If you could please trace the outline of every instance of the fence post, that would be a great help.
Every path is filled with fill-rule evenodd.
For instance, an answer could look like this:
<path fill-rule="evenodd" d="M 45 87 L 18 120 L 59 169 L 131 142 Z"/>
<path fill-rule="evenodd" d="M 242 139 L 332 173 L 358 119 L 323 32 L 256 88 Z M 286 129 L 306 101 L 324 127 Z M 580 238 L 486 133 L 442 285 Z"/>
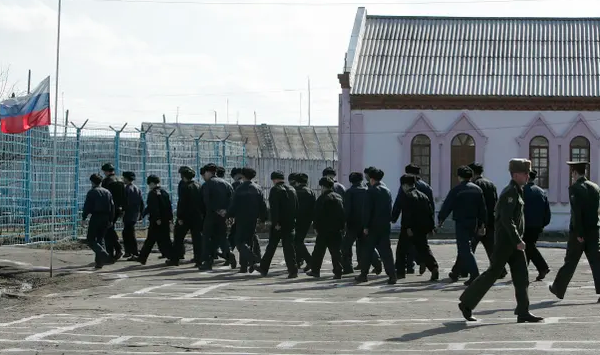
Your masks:
<path fill-rule="evenodd" d="M 146 193 L 147 184 L 145 183 L 147 176 L 146 177 L 147 171 L 147 141 L 146 136 L 152 127 L 151 123 L 145 130 L 141 130 L 137 128 L 134 128 L 140 133 L 141 157 L 142 161 L 141 172 L 142 183 L 140 183 L 142 193 L 145 197 Z"/>
<path fill-rule="evenodd" d="M 76 125 L 71 122 L 71 124 L 76 130 L 76 137 L 75 160 L 75 180 L 73 196 L 72 209 L 72 238 L 77 239 L 78 225 L 79 199 L 80 175 L 80 152 L 81 136 L 81 132 L 85 125 L 87 124 L 88 120 L 86 120 L 81 127 L 77 127 Z"/>
<path fill-rule="evenodd" d="M 32 136 L 31 138 L 32 130 L 27 130 L 26 135 L 27 153 L 25 163 L 25 204 L 25 243 L 30 243 L 31 218 L 31 190 L 32 186 L 31 182 L 32 170 Z"/>
<path fill-rule="evenodd" d="M 223 140 L 222 143 L 222 165 L 227 171 L 227 164 L 226 149 L 227 141 Z"/>
<path fill-rule="evenodd" d="M 168 191 L 171 196 L 172 194 L 172 168 L 171 163 L 170 144 L 170 140 L 171 136 L 175 133 L 176 130 L 173 130 L 170 134 L 166 136 L 165 142 L 166 146 L 167 163 L 168 171 Z"/>
<path fill-rule="evenodd" d="M 200 174 L 200 138 L 194 138 L 195 144 L 195 149 L 196 167 L 195 165 L 196 170 L 196 174 Z"/>
<path fill-rule="evenodd" d="M 120 170 L 120 148 L 119 150 L 120 144 L 120 135 L 127 125 L 127 123 L 125 123 L 121 128 L 120 130 L 117 130 L 111 126 L 109 126 L 115 133 L 115 157 L 114 161 L 115 171 L 116 174 L 119 174 Z"/>

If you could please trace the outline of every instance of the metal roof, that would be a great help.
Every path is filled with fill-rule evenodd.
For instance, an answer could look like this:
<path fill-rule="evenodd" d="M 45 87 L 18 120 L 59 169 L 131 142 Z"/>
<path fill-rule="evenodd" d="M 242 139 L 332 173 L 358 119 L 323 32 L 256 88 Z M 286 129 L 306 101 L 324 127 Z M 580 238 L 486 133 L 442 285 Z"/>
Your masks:
<path fill-rule="evenodd" d="M 348 51 L 346 71 L 351 73 L 351 95 L 428 95 L 461 96 L 600 97 L 600 18 L 481 18 L 369 16 L 364 8 L 359 8 Z"/>
<path fill-rule="evenodd" d="M 149 125 L 153 125 L 147 139 L 153 139 L 157 137 L 156 133 L 169 134 L 174 130 L 174 136 L 190 138 L 214 139 L 221 140 L 227 138 L 228 140 L 246 142 L 246 154 L 250 157 L 267 157 L 272 158 L 295 159 L 337 160 L 338 126 L 291 126 L 262 124 L 258 125 L 212 124 L 143 123 L 141 129 L 145 130 Z"/>

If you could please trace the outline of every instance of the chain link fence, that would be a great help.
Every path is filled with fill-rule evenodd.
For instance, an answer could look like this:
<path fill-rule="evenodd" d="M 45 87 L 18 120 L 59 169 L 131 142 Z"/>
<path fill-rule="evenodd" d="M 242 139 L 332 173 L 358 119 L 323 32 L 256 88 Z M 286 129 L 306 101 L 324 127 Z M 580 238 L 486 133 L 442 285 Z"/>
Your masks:
<path fill-rule="evenodd" d="M 86 194 L 90 187 L 89 175 L 100 172 L 102 164 L 109 162 L 114 164 L 118 176 L 124 171 L 134 171 L 138 178 L 137 184 L 145 195 L 148 191 L 144 179 L 151 174 L 159 175 L 166 190 L 170 192 L 174 209 L 177 201 L 178 168 L 183 165 L 191 166 L 198 172 L 201 166 L 211 162 L 224 167 L 228 171 L 234 167 L 247 165 L 244 143 L 224 140 L 208 140 L 174 137 L 168 132 L 153 132 L 151 128 L 144 131 L 108 127 L 96 128 L 59 125 L 56 141 L 56 169 L 54 169 L 54 150 L 53 127 L 39 127 L 22 134 L 0 134 L 0 244 L 24 244 L 77 238 L 86 232 L 80 227 L 81 213 Z M 55 170 L 56 176 L 54 205 L 52 199 L 52 176 Z"/>

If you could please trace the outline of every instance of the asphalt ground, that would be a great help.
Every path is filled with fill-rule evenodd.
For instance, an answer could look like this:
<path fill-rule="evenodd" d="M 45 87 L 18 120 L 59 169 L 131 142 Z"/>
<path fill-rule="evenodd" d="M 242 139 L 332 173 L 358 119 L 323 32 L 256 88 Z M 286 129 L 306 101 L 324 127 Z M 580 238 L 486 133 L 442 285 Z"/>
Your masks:
<path fill-rule="evenodd" d="M 20 297 L 0 297 L 0 353 L 23 354 L 302 354 L 516 354 L 579 353 L 600 354 L 600 315 L 589 266 L 584 257 L 564 301 L 556 300 L 547 288 L 563 260 L 565 249 L 542 249 L 552 269 L 547 280 L 530 284 L 531 311 L 547 319 L 542 324 L 517 324 L 514 314 L 515 302 L 510 276 L 497 282 L 473 314 L 480 320 L 474 323 L 465 323 L 457 307 L 459 295 L 465 287 L 461 283 L 450 283 L 447 274 L 454 261 L 456 250 L 454 245 L 436 245 L 432 248 L 442 268 L 440 283 L 429 283 L 429 271 L 422 276 L 412 275 L 393 286 L 386 285 L 386 275 L 372 276 L 367 284 L 355 285 L 351 274 L 340 280 L 333 280 L 328 255 L 319 280 L 302 275 L 297 279 L 287 280 L 281 249 L 277 251 L 269 277 L 263 278 L 259 274 L 241 275 L 228 267 L 218 266 L 212 272 L 201 273 L 190 264 L 168 268 L 154 253 L 146 266 L 122 261 L 96 272 L 91 270 L 92 253 L 88 251 L 56 251 L 54 257 L 55 277 L 64 277 L 64 281 L 40 287 Z M 0 265 L 21 269 L 25 272 L 47 273 L 48 250 L 20 248 L 0 248 Z M 482 270 L 488 263 L 483 249 L 477 251 L 478 264 Z M 529 279 L 534 280 L 537 273 L 531 265 Z"/>

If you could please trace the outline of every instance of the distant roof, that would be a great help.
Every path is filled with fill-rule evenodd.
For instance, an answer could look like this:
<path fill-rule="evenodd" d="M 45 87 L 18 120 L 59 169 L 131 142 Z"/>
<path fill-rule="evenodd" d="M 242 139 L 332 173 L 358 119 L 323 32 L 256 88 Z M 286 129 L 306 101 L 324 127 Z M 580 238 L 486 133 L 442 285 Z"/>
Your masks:
<path fill-rule="evenodd" d="M 236 141 L 246 142 L 246 155 L 252 157 L 265 157 L 291 159 L 300 159 L 337 160 L 338 126 L 311 126 L 253 125 L 198 124 L 156 123 L 143 123 L 141 127 L 145 130 L 150 124 L 153 124 L 148 137 L 157 132 L 169 134 L 175 129 L 174 135 L 189 138 L 202 136 L 202 139 L 226 139 Z"/>
<path fill-rule="evenodd" d="M 367 15 L 365 8 L 359 8 L 357 14 L 346 58 L 346 72 L 350 73 L 351 95 L 429 95 L 462 96 L 593 97 L 600 97 L 600 18 L 500 18 L 426 17 L 376 16 Z"/>

